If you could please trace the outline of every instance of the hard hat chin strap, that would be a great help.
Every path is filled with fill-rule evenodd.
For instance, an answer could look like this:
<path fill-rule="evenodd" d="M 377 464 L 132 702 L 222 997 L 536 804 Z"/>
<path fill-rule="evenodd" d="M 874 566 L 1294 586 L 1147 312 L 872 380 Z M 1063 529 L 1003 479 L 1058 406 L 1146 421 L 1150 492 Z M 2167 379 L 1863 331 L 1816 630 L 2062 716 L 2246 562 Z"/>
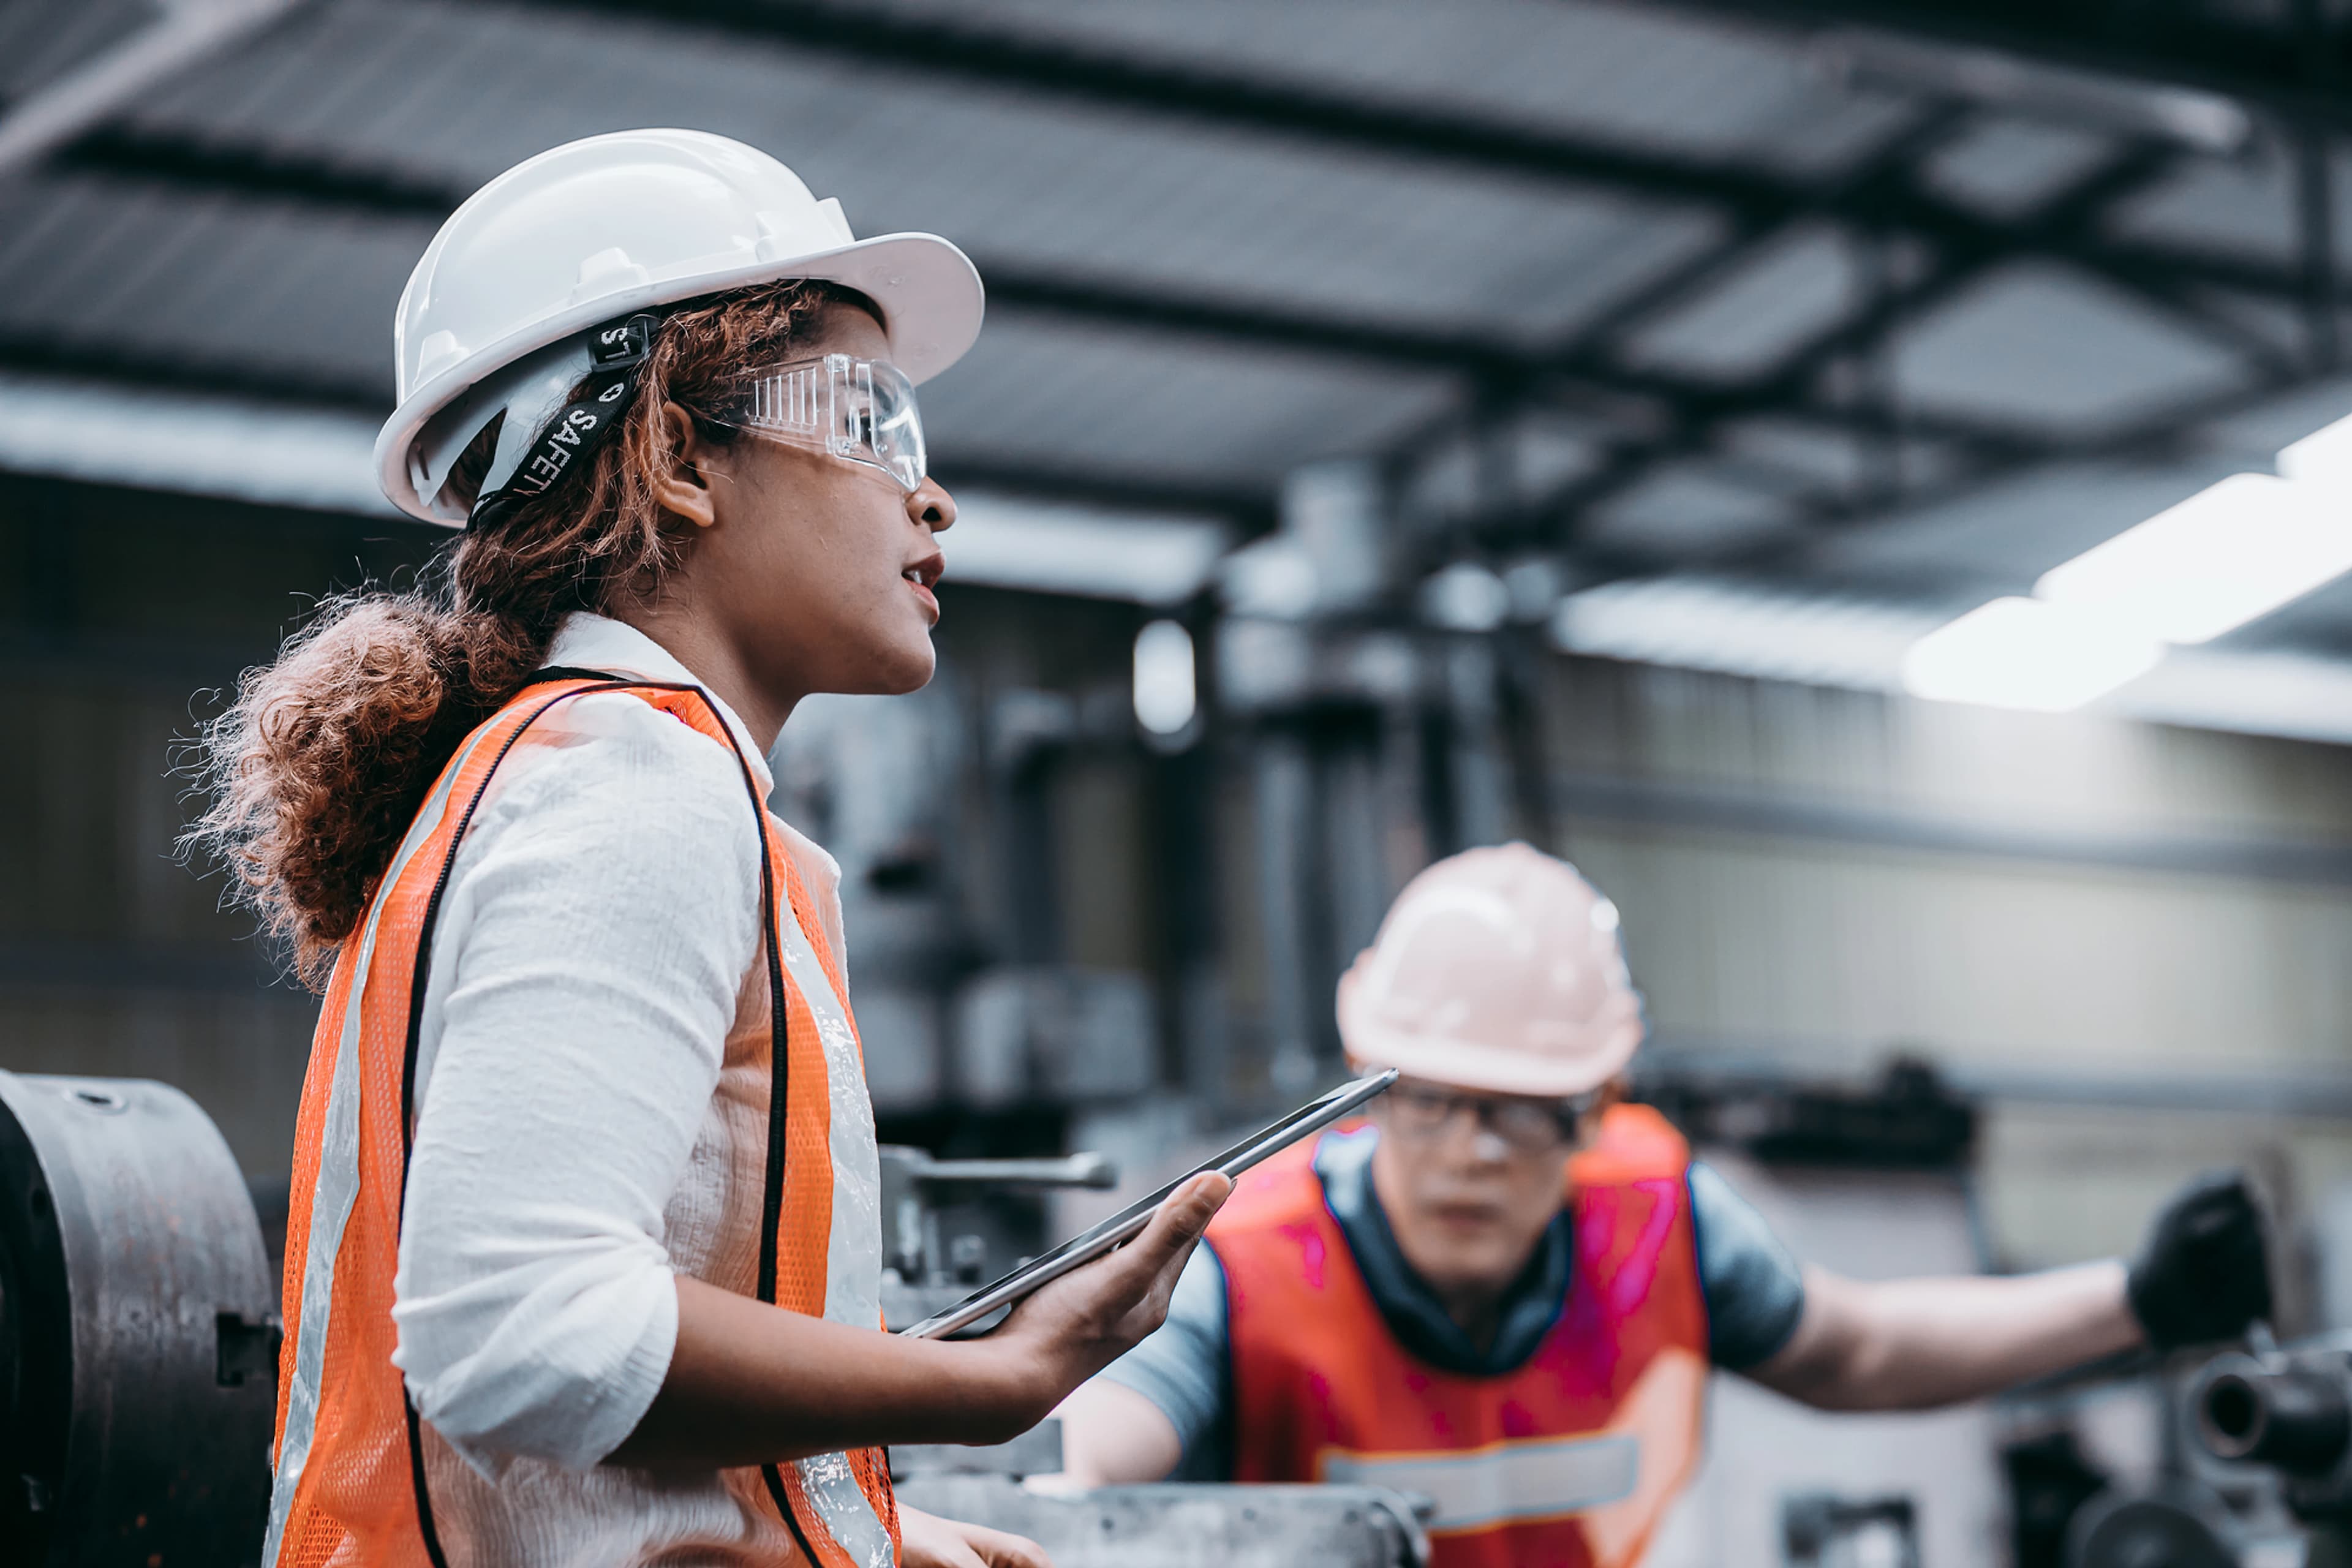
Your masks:
<path fill-rule="evenodd" d="M 620 425 L 636 396 L 642 369 L 662 316 L 654 312 L 639 312 L 596 328 L 588 335 L 589 376 L 545 424 L 504 481 L 486 489 L 472 507 L 466 525 L 469 531 L 496 526 L 524 504 L 546 493 L 578 463 L 593 455 Z"/>

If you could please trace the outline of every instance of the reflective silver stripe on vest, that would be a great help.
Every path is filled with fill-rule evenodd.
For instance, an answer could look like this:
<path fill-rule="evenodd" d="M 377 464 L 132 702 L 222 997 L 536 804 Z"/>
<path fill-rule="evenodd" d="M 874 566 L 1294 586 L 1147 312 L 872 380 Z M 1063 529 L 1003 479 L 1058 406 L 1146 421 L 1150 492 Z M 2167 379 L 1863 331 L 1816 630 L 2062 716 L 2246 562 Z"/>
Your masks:
<path fill-rule="evenodd" d="M 1607 1434 L 1510 1442 L 1466 1453 L 1385 1457 L 1333 1451 L 1323 1456 L 1320 1479 L 1327 1482 L 1380 1487 L 1431 1498 L 1437 1509 L 1427 1528 L 1433 1534 L 1463 1531 L 1562 1516 L 1617 1501 L 1633 1494 L 1639 1472 L 1639 1441 L 1632 1433 Z"/>
<path fill-rule="evenodd" d="M 814 1017 L 826 1068 L 833 1184 L 824 1317 L 830 1321 L 873 1330 L 880 1326 L 881 1223 L 877 1147 L 868 1091 L 847 1006 L 831 983 L 789 900 L 780 899 L 783 964 Z M 798 1461 L 795 1468 L 824 1527 L 862 1568 L 890 1568 L 896 1558 L 887 1526 L 875 1511 L 845 1456 L 832 1453 Z"/>
<path fill-rule="evenodd" d="M 307 1242 L 295 1360 L 262 1559 L 263 1568 L 277 1568 L 289 1511 L 313 1440 L 331 1315 L 337 1256 L 360 1184 L 361 1080 L 358 1056 L 365 990 L 383 910 L 411 859 L 438 827 L 460 770 L 486 737 L 478 735 L 457 757 L 425 803 L 391 864 L 362 929 L 347 997 L 321 1137 L 320 1165 Z"/>

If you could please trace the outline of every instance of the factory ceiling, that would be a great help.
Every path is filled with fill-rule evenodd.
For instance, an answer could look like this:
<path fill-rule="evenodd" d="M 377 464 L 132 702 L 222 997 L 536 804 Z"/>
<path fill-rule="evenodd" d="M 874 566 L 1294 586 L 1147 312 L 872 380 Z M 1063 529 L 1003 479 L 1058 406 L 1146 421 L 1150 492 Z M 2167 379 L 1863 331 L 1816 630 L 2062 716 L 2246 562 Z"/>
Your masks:
<path fill-rule="evenodd" d="M 963 243 L 989 280 L 991 325 L 970 359 L 925 392 L 939 472 L 953 486 L 1270 527 L 1284 475 L 1318 458 L 1376 459 L 1421 556 L 1555 557 L 1580 582 L 1694 573 L 1951 608 L 2014 590 L 2089 544 L 2352 409 L 2342 338 L 2352 214 L 2344 27 L 2321 5 L 2168 3 L 2125 9 L 2072 0 L 1957 4 L 1236 3 L 1233 0 L 594 0 L 585 3 L 17 0 L 0 19 L 0 371 L 378 416 L 391 405 L 388 319 L 406 273 L 446 210 L 502 167 L 561 140 L 629 125 L 693 124 L 763 145 L 845 204 L 861 233 L 929 227 Z M 2256 644 L 2352 649 L 2352 595 L 2339 585 L 2239 635 Z M 91 88 L 126 48 L 209 10 L 219 32 Z"/>

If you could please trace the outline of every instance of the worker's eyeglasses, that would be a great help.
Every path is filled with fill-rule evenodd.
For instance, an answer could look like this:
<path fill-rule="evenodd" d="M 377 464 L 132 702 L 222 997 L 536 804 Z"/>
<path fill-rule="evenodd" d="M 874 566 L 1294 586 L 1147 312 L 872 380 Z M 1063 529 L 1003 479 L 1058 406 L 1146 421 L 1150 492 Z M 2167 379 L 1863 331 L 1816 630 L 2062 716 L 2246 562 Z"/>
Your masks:
<path fill-rule="evenodd" d="M 1464 1110 L 1470 1111 L 1479 1124 L 1517 1152 L 1532 1154 L 1549 1152 L 1580 1140 L 1582 1121 L 1598 1102 L 1598 1091 L 1563 1100 L 1550 1100 L 1465 1093 L 1406 1080 L 1392 1088 L 1383 1101 L 1390 1124 L 1402 1135 L 1432 1139 L 1448 1130 Z"/>
<path fill-rule="evenodd" d="M 716 422 L 883 470 L 911 493 L 927 475 L 927 449 L 913 384 L 887 362 L 835 354 L 763 367 L 749 372 L 708 415 Z"/>

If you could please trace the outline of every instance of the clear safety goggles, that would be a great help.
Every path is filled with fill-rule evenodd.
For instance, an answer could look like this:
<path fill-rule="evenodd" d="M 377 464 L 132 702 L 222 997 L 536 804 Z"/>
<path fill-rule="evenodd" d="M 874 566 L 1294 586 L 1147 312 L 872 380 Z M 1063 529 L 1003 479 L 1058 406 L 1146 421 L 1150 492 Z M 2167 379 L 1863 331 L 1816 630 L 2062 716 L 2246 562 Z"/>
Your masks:
<path fill-rule="evenodd" d="M 913 383 L 889 363 L 835 354 L 761 368 L 744 376 L 723 405 L 709 412 L 714 420 L 772 439 L 811 449 L 883 470 L 911 493 L 927 475 L 927 451 Z"/>

